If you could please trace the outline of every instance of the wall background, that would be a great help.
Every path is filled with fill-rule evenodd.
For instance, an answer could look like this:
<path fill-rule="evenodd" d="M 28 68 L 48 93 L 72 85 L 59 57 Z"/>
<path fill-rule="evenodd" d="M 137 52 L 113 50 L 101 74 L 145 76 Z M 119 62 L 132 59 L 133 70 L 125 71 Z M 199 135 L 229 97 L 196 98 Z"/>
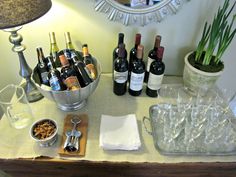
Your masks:
<path fill-rule="evenodd" d="M 94 11 L 94 0 L 90 0 L 86 1 L 82 0 L 53 0 L 53 7 L 45 16 L 31 23 L 24 26 L 20 31 L 24 39 L 22 43 L 26 45 L 27 49 L 24 53 L 28 63 L 32 68 L 36 65 L 37 59 L 35 47 L 39 46 L 43 47 L 46 56 L 49 52 L 49 41 L 48 32 L 55 31 L 58 44 L 61 49 L 65 48 L 64 35 L 64 31 L 70 31 L 75 46 L 80 50 L 83 43 L 87 43 L 92 54 L 101 61 L 103 72 L 111 72 L 112 50 L 117 44 L 117 34 L 122 31 L 125 35 L 125 41 L 128 51 L 133 47 L 135 34 L 138 32 L 142 34 L 142 43 L 145 48 L 145 53 L 144 57 L 146 61 L 147 53 L 153 46 L 155 35 L 158 34 L 162 35 L 162 44 L 165 48 L 164 61 L 166 65 L 166 75 L 182 75 L 183 69 L 183 59 L 185 54 L 195 48 L 199 39 L 204 24 L 206 20 L 211 20 L 219 5 L 223 3 L 223 0 L 192 0 L 183 5 L 177 14 L 169 16 L 160 23 L 150 24 L 144 27 L 132 26 L 124 26 L 120 23 L 108 21 L 106 14 L 101 13 Z M 19 69 L 19 63 L 17 55 L 11 51 L 11 45 L 8 41 L 9 33 L 0 31 L 0 84 L 0 89 L 10 83 L 19 83 L 22 78 L 18 75 Z M 231 88 L 236 92 L 236 86 L 234 76 L 236 76 L 236 62 L 235 53 L 236 45 L 236 37 L 234 39 L 223 57 L 225 62 L 225 70 L 217 85 L 221 87 Z"/>

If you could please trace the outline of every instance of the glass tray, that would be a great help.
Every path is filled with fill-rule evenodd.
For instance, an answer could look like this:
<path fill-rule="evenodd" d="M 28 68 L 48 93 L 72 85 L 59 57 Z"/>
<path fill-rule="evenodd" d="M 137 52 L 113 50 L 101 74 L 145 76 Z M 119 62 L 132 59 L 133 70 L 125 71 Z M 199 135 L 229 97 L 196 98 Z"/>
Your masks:
<path fill-rule="evenodd" d="M 149 113 L 150 118 L 144 117 L 143 121 L 146 129 L 146 120 L 149 119 L 152 131 L 151 132 L 154 142 L 155 147 L 161 154 L 166 155 L 236 155 L 236 120 L 230 109 L 217 106 L 213 107 L 208 105 L 193 106 L 183 109 L 176 105 L 165 103 L 150 106 Z"/>

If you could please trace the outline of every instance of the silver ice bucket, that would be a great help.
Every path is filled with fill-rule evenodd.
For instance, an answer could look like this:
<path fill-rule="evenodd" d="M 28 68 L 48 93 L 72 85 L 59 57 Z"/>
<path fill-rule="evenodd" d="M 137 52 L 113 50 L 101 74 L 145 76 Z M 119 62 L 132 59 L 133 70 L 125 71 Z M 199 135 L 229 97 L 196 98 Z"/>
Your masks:
<path fill-rule="evenodd" d="M 70 91 L 67 90 L 63 91 L 56 91 L 48 90 L 41 86 L 40 86 L 37 72 L 34 69 L 33 75 L 33 79 L 35 82 L 38 89 L 42 94 L 45 97 L 55 102 L 60 109 L 64 111 L 74 111 L 79 109 L 85 106 L 86 104 L 87 99 L 95 90 L 96 89 L 100 79 L 101 73 L 101 66 L 99 62 L 94 58 L 93 58 L 95 62 L 95 65 L 97 69 L 98 75 L 96 79 L 91 83 L 89 85 L 78 90 Z"/>

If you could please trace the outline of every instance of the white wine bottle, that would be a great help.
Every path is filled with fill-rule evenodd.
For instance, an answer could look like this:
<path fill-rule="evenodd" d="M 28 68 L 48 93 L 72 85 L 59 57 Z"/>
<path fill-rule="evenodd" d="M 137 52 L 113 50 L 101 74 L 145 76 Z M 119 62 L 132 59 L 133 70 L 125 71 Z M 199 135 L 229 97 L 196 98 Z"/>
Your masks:
<path fill-rule="evenodd" d="M 74 46 L 73 41 L 72 43 L 70 32 L 65 32 L 64 34 L 66 46 L 66 49 L 70 51 L 71 55 L 75 54 L 78 58 L 78 59 L 82 61 L 83 60 L 82 53 L 82 52 L 77 51 L 75 47 Z"/>
<path fill-rule="evenodd" d="M 50 32 L 49 34 L 50 40 L 50 55 L 51 55 L 53 59 L 53 63 L 54 62 L 56 67 L 61 67 L 61 63 L 60 62 L 58 52 L 59 54 L 59 49 L 57 44 L 55 34 L 54 32 Z"/>
<path fill-rule="evenodd" d="M 66 32 L 64 33 L 66 44 L 66 49 L 73 50 L 75 50 L 75 48 L 73 44 L 71 39 L 70 32 Z"/>

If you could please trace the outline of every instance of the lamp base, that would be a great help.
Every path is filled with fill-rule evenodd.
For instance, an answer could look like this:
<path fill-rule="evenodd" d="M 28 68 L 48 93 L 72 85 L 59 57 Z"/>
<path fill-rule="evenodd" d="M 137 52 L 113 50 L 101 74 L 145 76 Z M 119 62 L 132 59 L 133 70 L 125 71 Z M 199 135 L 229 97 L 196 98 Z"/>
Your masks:
<path fill-rule="evenodd" d="M 25 91 L 26 96 L 29 102 L 35 102 L 43 98 L 44 96 L 39 92 L 37 88 L 32 81 L 27 81 L 21 84 L 21 86 Z"/>
<path fill-rule="evenodd" d="M 14 45 L 12 49 L 12 50 L 17 53 L 19 58 L 20 64 L 20 69 L 19 74 L 27 81 L 20 85 L 24 88 L 26 96 L 29 102 L 34 102 L 39 100 L 43 98 L 43 96 L 38 90 L 36 86 L 32 80 L 31 79 L 32 70 L 27 63 L 24 56 L 23 51 L 25 50 L 25 46 L 21 44 L 23 37 L 19 34 L 16 32 L 22 28 L 21 26 L 18 27 L 6 29 L 4 31 L 12 33 L 10 34 L 9 41 Z"/>

